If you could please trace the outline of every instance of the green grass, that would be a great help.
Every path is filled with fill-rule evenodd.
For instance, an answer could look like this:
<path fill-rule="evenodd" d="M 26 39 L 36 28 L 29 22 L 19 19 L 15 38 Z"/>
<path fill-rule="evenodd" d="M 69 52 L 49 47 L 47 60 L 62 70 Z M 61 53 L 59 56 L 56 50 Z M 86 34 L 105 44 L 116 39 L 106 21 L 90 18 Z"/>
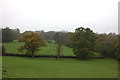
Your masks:
<path fill-rule="evenodd" d="M 118 76 L 118 65 L 117 60 L 111 59 L 93 59 L 85 61 L 80 60 L 76 59 L 68 58 L 70 59 L 66 58 L 57 59 L 55 58 L 37 58 L 31 59 L 33 58 L 17 57 L 3 56 L 2 59 L 3 64 L 3 68 L 7 71 L 6 74 L 3 75 L 3 78 L 117 78 Z"/>
<path fill-rule="evenodd" d="M 3 78 L 117 78 L 118 72 L 118 68 L 117 61 L 113 59 L 93 59 L 85 61 L 79 60 L 78 59 L 66 58 L 68 59 L 64 58 L 59 59 L 53 58 L 36 58 L 32 59 L 32 58 L 21 57 L 17 57 L 3 56 L 2 60 L 3 64 L 3 69 L 7 70 L 7 73 L 3 75 Z M 56 44 L 51 43 L 47 43 L 47 46 L 39 48 L 42 50 L 35 55 L 56 55 Z M 12 41 L 14 42 L 7 43 L 3 43 L 4 47 L 5 45 L 6 51 L 7 53 L 11 53 L 14 54 L 19 53 L 17 50 L 17 48 L 25 44 L 22 42 Z M 72 48 L 66 47 L 67 46 L 62 46 L 62 50 L 61 55 L 68 56 L 74 56 L 73 53 Z M 99 53 L 95 53 L 95 56 L 100 56 L 100 54 Z"/>
<path fill-rule="evenodd" d="M 94 54 L 97 58 L 97 56 L 101 56 L 102 58 L 102 55 L 100 53 L 96 52 L 94 52 Z"/>
<path fill-rule="evenodd" d="M 56 53 L 57 55 L 56 44 L 51 43 L 47 43 L 47 46 L 39 48 L 42 50 L 38 52 L 37 53 L 36 55 L 56 55 Z M 22 42 L 12 41 L 14 42 L 4 43 L 3 42 L 4 47 L 5 45 L 6 53 L 10 53 L 14 54 L 19 53 L 17 50 L 17 48 L 25 44 Z M 72 48 L 67 47 L 63 45 L 62 48 L 61 55 L 68 56 L 73 56 L 73 53 Z"/>
<path fill-rule="evenodd" d="M 6 46 L 5 47 L 6 54 L 7 53 L 14 53 L 12 54 L 18 53 L 17 48 L 25 44 L 22 42 L 10 42 L 8 43 L 3 43 L 2 45 Z"/>

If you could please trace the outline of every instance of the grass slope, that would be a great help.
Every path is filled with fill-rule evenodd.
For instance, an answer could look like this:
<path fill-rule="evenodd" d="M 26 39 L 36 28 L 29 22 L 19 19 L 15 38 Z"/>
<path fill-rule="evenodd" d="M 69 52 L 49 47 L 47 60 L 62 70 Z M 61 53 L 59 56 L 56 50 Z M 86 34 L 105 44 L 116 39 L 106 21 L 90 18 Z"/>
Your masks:
<path fill-rule="evenodd" d="M 56 51 L 56 44 L 51 43 L 47 43 L 47 46 L 39 48 L 42 50 L 38 52 L 37 51 L 37 55 L 56 55 L 57 54 Z M 25 44 L 22 42 L 11 42 L 9 43 L 3 43 L 4 47 L 5 46 L 7 54 L 8 53 L 13 53 L 14 54 L 19 53 L 17 50 L 17 48 Z M 61 55 L 68 56 L 73 56 L 73 53 L 72 48 L 67 47 L 63 45 L 62 48 L 62 50 Z"/>
<path fill-rule="evenodd" d="M 31 59 L 33 58 L 17 57 L 4 56 L 2 57 L 3 67 L 6 71 L 7 69 L 7 73 L 3 75 L 3 78 L 117 78 L 118 76 L 118 67 L 117 60 L 109 59 L 95 59 L 84 61 L 70 58 L 68 59 L 64 58 L 66 59 L 60 58 L 62 59 L 50 58 L 37 58 Z"/>
<path fill-rule="evenodd" d="M 1 44 L 5 46 L 5 49 L 6 53 L 14 53 L 12 54 L 18 53 L 17 48 L 24 45 L 24 43 L 22 42 L 10 42 L 6 43 Z"/>

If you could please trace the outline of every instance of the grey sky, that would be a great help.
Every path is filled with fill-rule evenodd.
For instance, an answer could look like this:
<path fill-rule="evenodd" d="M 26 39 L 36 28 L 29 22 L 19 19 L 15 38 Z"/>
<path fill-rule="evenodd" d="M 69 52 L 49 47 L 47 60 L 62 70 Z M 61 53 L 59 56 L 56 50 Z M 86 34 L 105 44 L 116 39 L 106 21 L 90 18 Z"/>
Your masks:
<path fill-rule="evenodd" d="M 90 28 L 96 32 L 101 33 L 118 32 L 118 1 L 120 1 L 120 0 L 0 0 L 0 11 L 2 11 L 2 13 L 0 13 L 1 17 L 0 18 L 2 17 L 1 22 L 2 20 L 2 24 L 1 26 L 2 28 L 7 26 L 14 29 L 15 28 L 19 28 L 21 32 L 23 32 L 27 30 L 33 30 L 55 31 L 59 31 L 63 30 L 67 31 L 71 31 L 73 32 L 77 27 L 81 27 L 81 26 Z"/>

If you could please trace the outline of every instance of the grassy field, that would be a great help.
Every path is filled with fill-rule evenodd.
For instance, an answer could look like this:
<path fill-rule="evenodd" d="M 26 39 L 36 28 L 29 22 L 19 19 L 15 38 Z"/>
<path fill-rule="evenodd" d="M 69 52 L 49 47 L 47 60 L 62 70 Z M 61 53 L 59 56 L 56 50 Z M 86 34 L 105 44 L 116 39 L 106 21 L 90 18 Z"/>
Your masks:
<path fill-rule="evenodd" d="M 24 57 L 17 57 L 7 56 L 3 56 L 2 58 L 3 66 L 3 70 L 4 70 L 8 71 L 4 74 L 3 73 L 3 78 L 117 78 L 118 74 L 118 67 L 117 60 L 111 59 L 92 59 L 85 61 L 80 60 L 72 58 L 63 58 L 59 59 L 53 58 L 33 58 L 35 59 Z M 56 44 L 51 43 L 47 43 L 47 46 L 39 48 L 42 50 L 35 55 L 56 55 Z M 6 51 L 7 53 L 18 54 L 17 48 L 25 44 L 21 42 L 14 41 L 14 42 L 7 43 L 3 43 L 4 47 L 5 45 Z M 72 48 L 66 47 L 67 46 L 62 46 L 62 51 L 61 55 L 68 56 L 74 56 L 73 53 Z M 95 55 L 100 56 L 100 54 L 96 53 L 95 54 Z"/>
<path fill-rule="evenodd" d="M 38 52 L 37 51 L 37 55 L 56 55 L 57 54 L 56 51 L 56 44 L 51 43 L 47 43 L 47 46 L 39 48 L 42 50 Z M 14 42 L 4 43 L 3 44 L 5 47 L 7 53 L 13 53 L 14 54 L 19 53 L 17 50 L 17 48 L 25 44 L 23 42 L 19 42 L 15 41 Z M 72 48 L 66 47 L 67 46 L 62 46 L 62 50 L 61 55 L 68 56 L 74 56 L 73 53 Z"/>
<path fill-rule="evenodd" d="M 33 58 L 17 57 L 3 56 L 2 59 L 3 65 L 3 69 L 5 69 L 7 71 L 6 74 L 3 75 L 3 78 L 117 78 L 118 76 L 118 65 L 117 60 L 111 59 L 93 59 L 85 61 L 80 60 L 76 59 L 68 58 L 70 59 L 63 58 L 59 59 L 53 58 L 37 58 L 31 59 Z"/>

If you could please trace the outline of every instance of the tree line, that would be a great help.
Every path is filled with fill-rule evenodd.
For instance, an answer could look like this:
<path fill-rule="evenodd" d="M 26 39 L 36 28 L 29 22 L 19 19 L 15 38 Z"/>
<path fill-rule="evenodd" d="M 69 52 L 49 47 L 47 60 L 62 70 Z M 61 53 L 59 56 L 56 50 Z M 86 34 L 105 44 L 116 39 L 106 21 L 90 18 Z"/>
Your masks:
<path fill-rule="evenodd" d="M 25 35 L 29 33 L 30 33 L 29 36 L 34 34 L 40 34 L 42 38 L 40 39 L 39 40 L 42 40 L 44 44 L 42 45 L 45 45 L 44 40 L 50 43 L 51 41 L 49 40 L 54 40 L 56 45 L 58 54 L 58 58 L 59 58 L 61 50 L 62 45 L 65 45 L 69 47 L 73 48 L 73 51 L 76 56 L 81 59 L 88 59 L 91 55 L 95 55 L 92 53 L 96 52 L 100 53 L 102 56 L 107 57 L 116 58 L 116 57 L 120 59 L 120 55 L 118 53 L 120 46 L 120 36 L 119 34 L 111 33 L 108 34 L 104 33 L 101 34 L 95 33 L 89 28 L 80 27 L 76 29 L 75 28 L 75 32 L 59 31 L 61 32 L 52 31 L 44 32 L 43 30 L 39 31 L 34 31 L 35 32 L 31 31 L 26 31 L 22 33 L 21 34 L 19 29 L 9 29 L 9 27 L 5 27 L 7 28 L 2 28 L 2 30 L 1 29 L 0 31 L 2 31 L 2 41 L 3 43 L 6 42 L 12 42 L 13 40 L 17 40 L 20 36 L 25 38 Z M 25 42 L 26 45 L 30 45 L 32 43 L 28 43 L 28 41 L 18 39 L 20 40 L 18 41 L 22 41 Z M 23 47 L 19 48 L 19 51 L 25 49 L 25 47 L 21 46 Z M 29 49 L 28 52 L 33 54 L 35 52 L 29 52 Z M 38 41 L 38 46 L 40 45 L 39 41 Z M 35 45 L 33 49 L 34 49 L 36 52 L 35 47 Z M 40 37 L 39 35 L 38 37 Z M 43 38 L 43 40 L 41 39 Z M 33 43 L 36 44 L 37 43 Z M 36 46 L 37 49 L 37 45 Z M 34 42 L 34 39 L 33 40 Z"/>
<path fill-rule="evenodd" d="M 20 30 L 18 29 L 11 29 L 8 27 L 4 28 L 3 27 L 0 31 L 2 31 L 2 42 L 4 43 L 8 42 L 12 42 L 13 40 L 17 40 L 20 36 Z"/>

